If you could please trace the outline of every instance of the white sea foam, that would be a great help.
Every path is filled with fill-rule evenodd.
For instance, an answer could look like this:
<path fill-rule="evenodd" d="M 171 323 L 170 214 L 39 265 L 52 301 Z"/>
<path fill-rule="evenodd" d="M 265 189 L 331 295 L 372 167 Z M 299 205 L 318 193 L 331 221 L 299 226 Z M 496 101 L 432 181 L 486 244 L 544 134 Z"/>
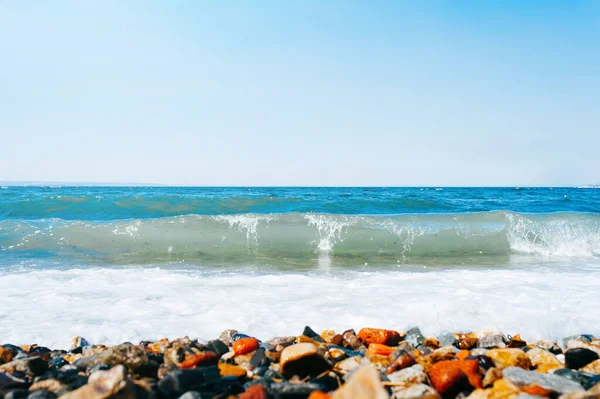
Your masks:
<path fill-rule="evenodd" d="M 187 271 L 147 268 L 95 268 L 91 269 L 8 271 L 0 272 L 0 336 L 4 342 L 19 344 L 36 342 L 48 346 L 67 347 L 71 336 L 81 335 L 95 343 L 114 343 L 188 335 L 206 340 L 216 337 L 225 328 L 234 328 L 263 339 L 278 335 L 299 334 L 306 323 L 317 330 L 332 328 L 339 330 L 369 326 L 393 328 L 403 330 L 417 324 L 428 336 L 449 330 L 469 330 L 497 328 L 508 334 L 521 333 L 526 339 L 555 338 L 585 332 L 600 335 L 600 320 L 595 311 L 598 295 L 600 272 L 597 268 L 581 269 L 531 269 L 464 270 L 416 272 L 396 271 L 374 272 L 324 272 L 275 274 Z"/>

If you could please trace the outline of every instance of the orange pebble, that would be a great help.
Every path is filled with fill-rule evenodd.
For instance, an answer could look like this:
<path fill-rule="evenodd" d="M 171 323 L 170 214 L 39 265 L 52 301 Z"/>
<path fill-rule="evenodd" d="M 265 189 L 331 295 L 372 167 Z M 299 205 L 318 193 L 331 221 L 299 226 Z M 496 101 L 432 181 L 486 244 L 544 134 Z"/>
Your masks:
<path fill-rule="evenodd" d="M 433 364 L 429 372 L 430 379 L 435 389 L 442 395 L 447 392 L 458 392 L 464 384 L 467 376 L 465 374 L 461 369 L 460 365 L 460 361 L 452 360 L 445 360 Z"/>
<path fill-rule="evenodd" d="M 254 338 L 241 338 L 233 343 L 233 350 L 236 355 L 241 355 L 249 353 L 258 349 L 260 344 L 258 340 Z"/>
<path fill-rule="evenodd" d="M 378 355 L 389 356 L 394 350 L 395 349 L 391 347 L 386 345 L 374 343 L 371 343 L 368 347 L 368 349 L 366 353 L 367 356 L 374 355 Z"/>
<path fill-rule="evenodd" d="M 470 385 L 476 388 L 482 388 L 482 379 L 479 373 L 479 365 L 477 359 L 465 359 L 460 361 L 460 368 L 463 372 L 468 378 Z"/>
<path fill-rule="evenodd" d="M 542 396 L 547 397 L 553 392 L 538 385 L 530 385 L 522 388 L 521 389 L 522 391 L 531 395 Z"/>
<path fill-rule="evenodd" d="M 187 359 L 183 361 L 180 365 L 180 369 L 191 369 L 199 366 L 211 364 L 217 364 L 218 360 L 217 355 L 213 352 L 203 352 Z"/>
<path fill-rule="evenodd" d="M 470 352 L 467 350 L 460 350 L 456 355 L 456 356 L 459 360 L 463 360 L 467 357 L 470 356 Z"/>
<path fill-rule="evenodd" d="M 391 330 L 380 329 L 372 328 L 362 328 L 358 334 L 358 338 L 365 344 L 369 344 L 373 343 L 393 346 L 398 345 L 401 339 L 400 335 L 397 331 Z"/>
<path fill-rule="evenodd" d="M 329 399 L 331 396 L 328 394 L 324 392 L 320 391 L 314 391 L 309 395 L 308 399 Z"/>

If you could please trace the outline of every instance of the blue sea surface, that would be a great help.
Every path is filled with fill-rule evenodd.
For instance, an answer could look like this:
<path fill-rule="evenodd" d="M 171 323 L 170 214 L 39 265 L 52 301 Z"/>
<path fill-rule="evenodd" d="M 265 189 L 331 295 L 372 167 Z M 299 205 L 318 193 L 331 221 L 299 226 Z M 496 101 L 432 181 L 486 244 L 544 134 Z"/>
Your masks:
<path fill-rule="evenodd" d="M 383 267 L 394 265 L 505 265 L 532 261 L 534 256 L 537 262 L 584 258 L 593 262 L 600 256 L 600 188 L 405 188 L 359 187 L 321 188 L 311 187 L 121 187 L 4 186 L 0 191 L 0 264 L 49 262 L 64 264 L 137 265 L 165 265 L 182 264 L 212 266 L 245 266 L 292 268 L 317 267 L 325 262 L 329 265 Z"/>

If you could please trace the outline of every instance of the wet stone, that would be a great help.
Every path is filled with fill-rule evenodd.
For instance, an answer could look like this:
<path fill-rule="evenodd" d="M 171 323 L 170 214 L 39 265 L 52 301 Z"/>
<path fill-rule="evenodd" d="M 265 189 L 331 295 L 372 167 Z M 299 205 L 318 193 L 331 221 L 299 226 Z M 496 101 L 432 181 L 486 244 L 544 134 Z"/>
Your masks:
<path fill-rule="evenodd" d="M 17 372 L 25 373 L 29 376 L 37 376 L 43 374 L 48 368 L 48 364 L 41 358 L 37 356 L 33 357 L 27 357 L 13 360 L 10 362 L 0 366 L 0 373 L 8 373 L 13 374 Z"/>
<path fill-rule="evenodd" d="M 327 370 L 331 369 L 331 365 L 318 351 L 316 345 L 309 343 L 299 343 L 285 348 L 281 354 L 280 365 L 281 372 L 286 378 L 290 378 L 295 375 L 301 378 L 308 376 L 315 376 L 320 374 Z"/>
<path fill-rule="evenodd" d="M 4 373 L 0 373 L 0 396 L 5 392 L 14 389 L 26 388 L 29 384 L 26 378 L 20 378 L 14 375 Z"/>
<path fill-rule="evenodd" d="M 452 333 L 446 333 L 439 337 L 438 337 L 441 347 L 451 345 L 457 346 L 458 345 L 458 341 Z"/>
<path fill-rule="evenodd" d="M 342 335 L 345 345 L 354 350 L 358 350 L 359 348 L 363 347 L 363 345 L 358 338 L 354 330 L 346 330 Z"/>
<path fill-rule="evenodd" d="M 4 399 L 24 399 L 28 397 L 29 395 L 29 391 L 24 389 L 18 389 L 8 392 L 4 397 Z"/>
<path fill-rule="evenodd" d="M 600 382 L 600 375 L 595 375 L 588 373 L 580 371 L 576 371 L 566 368 L 554 370 L 553 374 L 566 378 L 579 383 L 587 390 L 591 388 Z"/>
<path fill-rule="evenodd" d="M 566 351 L 565 354 L 565 359 L 566 367 L 572 369 L 578 369 L 582 368 L 596 360 L 600 358 L 599 354 L 587 348 L 574 348 Z"/>
<path fill-rule="evenodd" d="M 109 348 L 102 352 L 83 358 L 77 360 L 74 364 L 78 367 L 88 370 L 96 366 L 105 366 L 112 367 L 119 364 L 124 365 L 131 374 L 142 374 L 151 376 L 157 372 L 158 364 L 153 371 L 151 366 L 149 357 L 147 352 L 141 347 L 128 344 L 123 344 Z"/>
<path fill-rule="evenodd" d="M 240 333 L 236 333 L 231 337 L 231 341 L 234 342 L 235 342 L 241 339 L 248 338 L 253 338 L 248 335 Z"/>
<path fill-rule="evenodd" d="M 503 370 L 503 378 L 520 387 L 536 385 L 549 390 L 560 393 L 570 393 L 584 390 L 581 384 L 558 375 L 547 374 L 543 374 L 532 371 L 525 370 L 517 367 L 509 367 Z"/>
<path fill-rule="evenodd" d="M 223 342 L 227 345 L 231 345 L 233 338 L 234 335 L 237 334 L 237 330 L 229 329 L 221 333 L 218 339 Z"/>
<path fill-rule="evenodd" d="M 311 392 L 316 391 L 321 391 L 325 388 L 322 385 L 314 383 L 310 383 L 294 384 L 286 382 L 279 383 L 275 383 L 271 384 L 270 389 L 275 396 L 283 399 L 292 398 L 304 398 L 311 394 Z"/>

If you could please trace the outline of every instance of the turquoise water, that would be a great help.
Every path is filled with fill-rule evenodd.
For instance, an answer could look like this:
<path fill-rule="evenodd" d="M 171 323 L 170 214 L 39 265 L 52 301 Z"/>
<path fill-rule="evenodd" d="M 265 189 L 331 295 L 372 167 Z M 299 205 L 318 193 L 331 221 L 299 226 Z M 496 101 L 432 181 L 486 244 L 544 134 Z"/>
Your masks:
<path fill-rule="evenodd" d="M 88 187 L 8 187 L 0 189 L 0 333 L 6 342 L 68 347 L 71 336 L 82 335 L 94 343 L 112 343 L 185 336 L 211 339 L 229 327 L 262 338 L 297 334 L 307 324 L 318 330 L 376 326 L 404 330 L 417 325 L 427 334 L 497 328 L 507 334 L 521 333 L 526 339 L 557 338 L 584 332 L 599 335 L 600 321 L 590 309 L 597 301 L 600 278 L 600 190 L 579 188 L 254 188 Z"/>
<path fill-rule="evenodd" d="M 24 264 L 164 265 L 249 266 L 290 269 L 322 266 L 387 267 L 398 265 L 503 265 L 535 261 L 550 261 L 584 258 L 593 262 L 600 256 L 600 190 L 591 188 L 253 188 L 133 187 L 3 187 L 0 191 L 0 262 L 5 265 Z"/>

